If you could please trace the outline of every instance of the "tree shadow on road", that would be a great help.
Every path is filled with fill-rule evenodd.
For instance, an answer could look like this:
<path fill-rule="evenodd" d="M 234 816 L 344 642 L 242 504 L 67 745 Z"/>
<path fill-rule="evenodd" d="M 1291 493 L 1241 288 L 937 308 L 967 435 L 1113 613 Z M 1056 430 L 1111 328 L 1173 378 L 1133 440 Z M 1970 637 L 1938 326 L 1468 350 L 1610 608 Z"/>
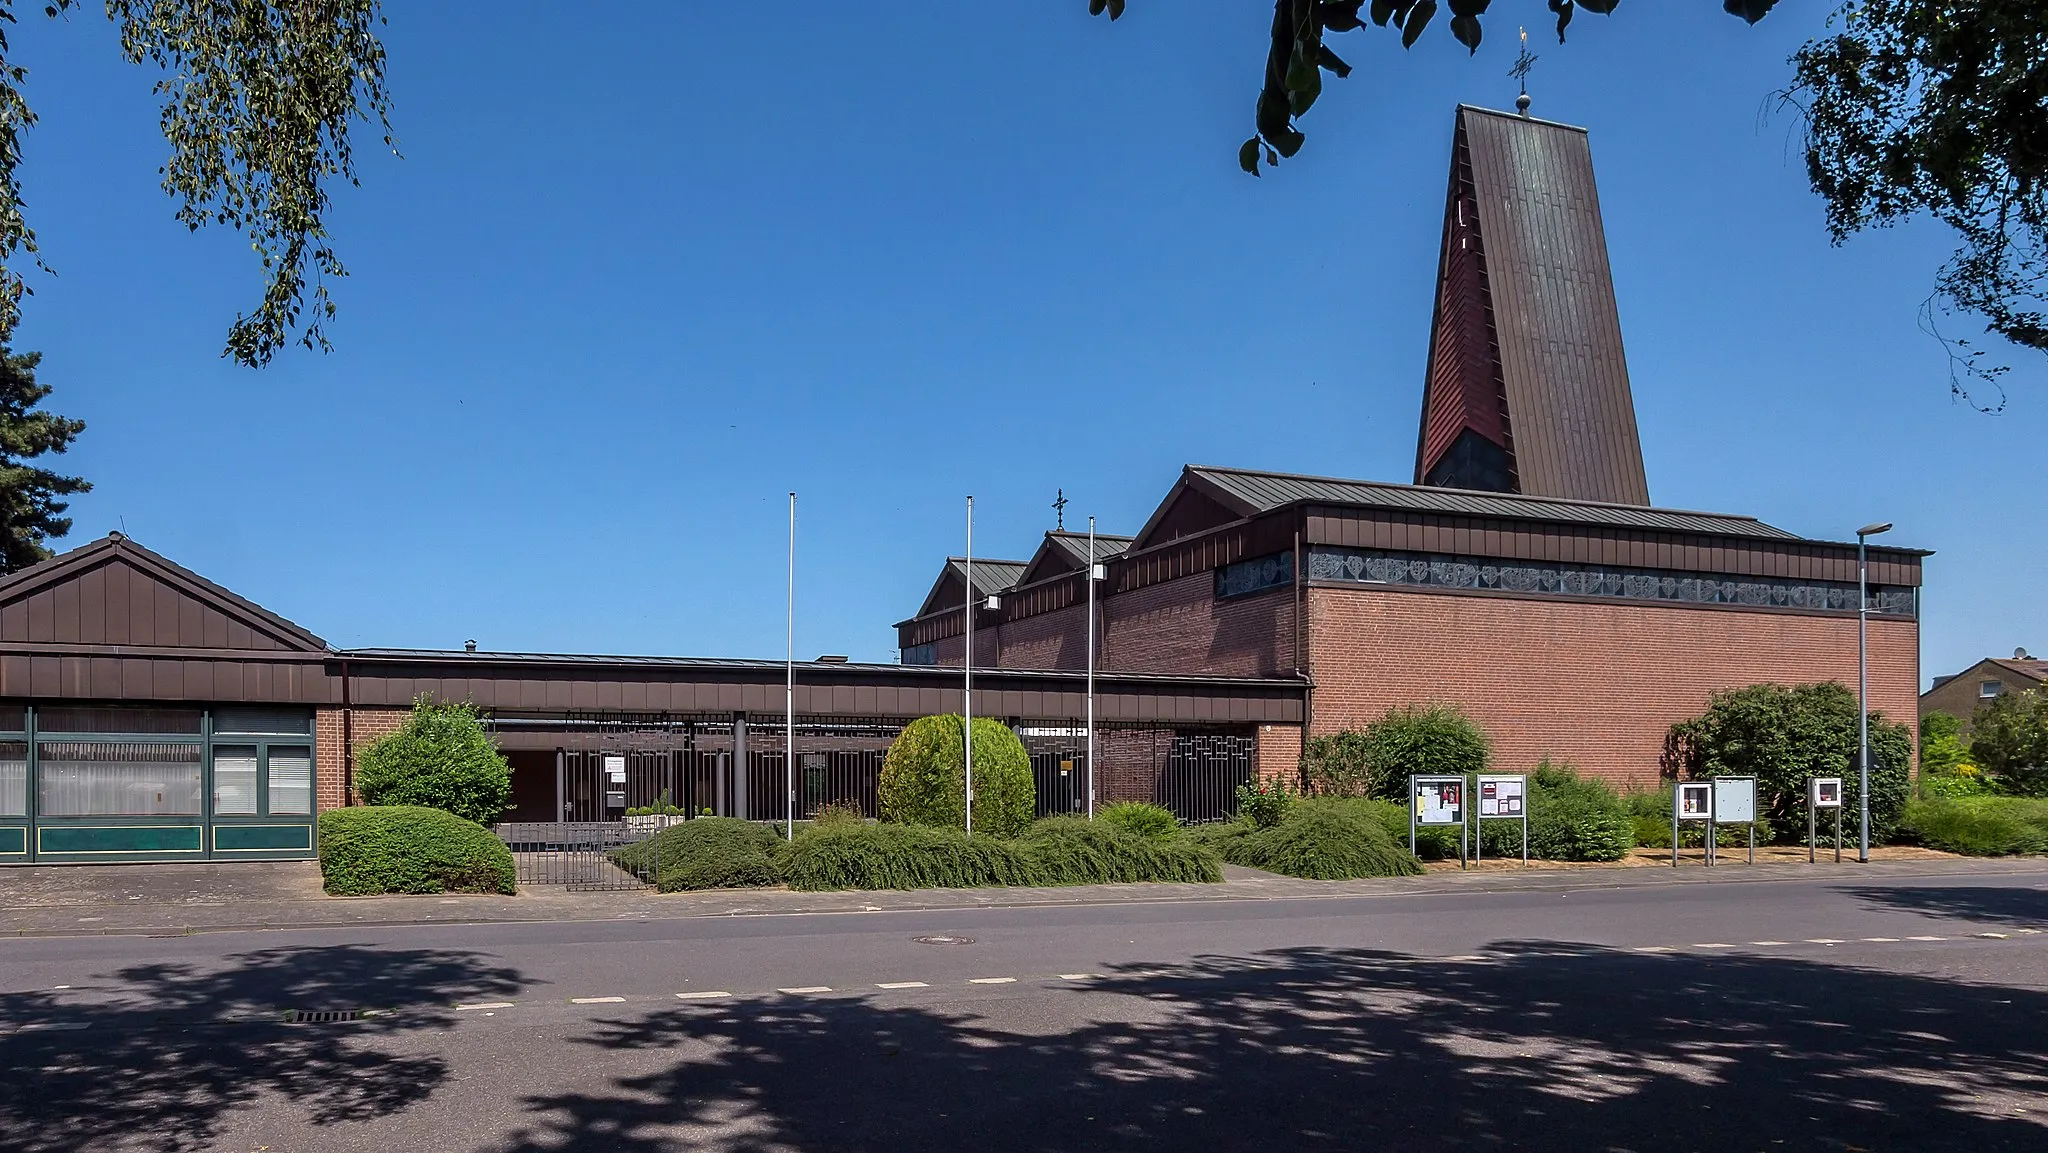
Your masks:
<path fill-rule="evenodd" d="M 2048 889 L 2009 885 L 1987 886 L 1937 886 L 1855 887 L 1842 890 L 1845 894 L 1880 907 L 1996 925 L 2048 928 Z"/>
<path fill-rule="evenodd" d="M 209 1149 L 228 1114 L 268 1096 L 285 1098 L 313 1125 L 367 1119 L 401 1110 L 433 1093 L 450 1073 L 439 1056 L 381 1054 L 365 1040 L 445 1026 L 455 1001 L 512 995 L 527 983 L 515 972 L 468 951 L 384 950 L 340 946 L 267 949 L 233 956 L 226 967 L 211 970 L 173 961 L 132 966 L 61 996 L 55 992 L 0 995 L 0 1021 L 15 1032 L 0 1036 L 0 1150 L 31 1152 L 136 1147 L 170 1150 Z M 285 1024 L 282 1013 L 288 1010 L 391 1010 L 361 1021 L 333 1024 Z"/>
<path fill-rule="evenodd" d="M 1387 1149 L 1643 1150 L 2038 1150 L 2048 1145 L 2048 998 L 2039 993 L 1771 958 L 1638 954 L 1536 943 L 1501 947 L 1480 961 L 1448 962 L 1359 949 L 1291 949 L 1245 958 L 1211 958 L 1162 971 L 1120 973 L 1031 997 L 900 1008 L 869 997 L 689 1007 L 601 1024 L 584 1039 L 596 1068 L 624 1050 L 678 1050 L 675 1062 L 655 1073 L 614 1078 L 603 1090 L 532 1097 L 526 1125 L 501 1147 L 512 1150 L 957 1151 Z"/>

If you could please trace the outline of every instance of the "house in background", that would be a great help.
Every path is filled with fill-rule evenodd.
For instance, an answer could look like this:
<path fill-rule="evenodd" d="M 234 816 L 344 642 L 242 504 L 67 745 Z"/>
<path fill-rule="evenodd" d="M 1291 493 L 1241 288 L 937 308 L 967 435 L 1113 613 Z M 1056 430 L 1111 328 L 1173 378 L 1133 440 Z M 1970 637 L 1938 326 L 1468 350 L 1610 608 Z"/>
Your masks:
<path fill-rule="evenodd" d="M 2048 683 L 2048 660 L 2030 657 L 2023 647 L 2010 658 L 1986 658 L 1956 674 L 1936 677 L 1931 688 L 1920 697 L 1919 714 L 1923 719 L 1931 712 L 1943 712 L 1961 719 L 1966 734 L 1973 715 L 1980 706 L 2007 693 L 2036 689 Z"/>

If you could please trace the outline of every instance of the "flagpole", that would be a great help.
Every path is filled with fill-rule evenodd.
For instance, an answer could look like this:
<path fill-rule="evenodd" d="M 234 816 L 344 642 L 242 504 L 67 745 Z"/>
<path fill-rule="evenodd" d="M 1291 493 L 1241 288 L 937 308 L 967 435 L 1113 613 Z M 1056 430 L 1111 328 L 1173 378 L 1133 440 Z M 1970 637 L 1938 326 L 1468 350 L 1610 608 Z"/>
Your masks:
<path fill-rule="evenodd" d="M 794 645 L 793 640 L 794 618 L 794 558 L 796 538 L 796 513 L 797 493 L 789 492 L 789 505 L 788 615 L 787 620 L 785 764 L 786 776 L 786 836 L 793 841 L 795 800 L 793 736 L 794 708 Z"/>
<path fill-rule="evenodd" d="M 1089 516 L 1089 544 L 1085 575 L 1087 586 L 1086 662 L 1086 710 L 1087 814 L 1092 819 L 1095 814 L 1096 788 L 1094 769 L 1095 761 L 1095 692 L 1094 688 L 1095 636 L 1096 529 L 1094 516 Z"/>
<path fill-rule="evenodd" d="M 972 836 L 972 740 L 971 719 L 973 610 L 975 597 L 972 572 L 973 496 L 968 496 L 966 502 L 965 592 L 963 623 L 965 642 L 963 666 L 964 671 L 963 692 L 963 750 L 965 785 L 965 823 L 967 836 Z"/>

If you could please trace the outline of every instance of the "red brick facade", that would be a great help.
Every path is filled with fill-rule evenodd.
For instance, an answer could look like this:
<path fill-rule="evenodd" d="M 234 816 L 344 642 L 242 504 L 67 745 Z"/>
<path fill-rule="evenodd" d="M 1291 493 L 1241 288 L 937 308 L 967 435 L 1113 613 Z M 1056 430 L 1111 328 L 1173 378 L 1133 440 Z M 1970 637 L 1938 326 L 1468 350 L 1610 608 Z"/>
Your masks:
<path fill-rule="evenodd" d="M 1854 687 L 1857 673 L 1856 618 L 1702 608 L 1476 596 L 1311 586 L 1308 593 L 1314 695 L 1311 729 L 1318 736 L 1363 723 L 1398 705 L 1440 701 L 1459 704 L 1488 730 L 1502 769 L 1523 769 L 1550 755 L 1625 787 L 1655 783 L 1663 739 L 1671 723 L 1700 713 L 1713 692 L 1760 682 L 1798 683 L 1837 680 Z M 1870 621 L 1871 703 L 1891 718 L 1913 723 L 1919 678 L 1917 622 L 1885 619 Z"/>
<path fill-rule="evenodd" d="M 1104 643 L 1102 667 L 1123 670 L 1252 677 L 1286 676 L 1295 671 L 1293 639 L 1294 603 L 1291 587 L 1238 598 L 1217 599 L 1214 572 L 1202 572 L 1149 586 L 1111 598 L 1102 608 Z"/>
<path fill-rule="evenodd" d="M 357 751 L 379 738 L 399 729 L 410 714 L 410 710 L 356 707 L 352 709 L 322 708 L 316 711 L 317 809 L 322 812 L 357 802 L 358 798 L 344 797 L 344 784 L 348 763 L 344 757 L 343 736 L 345 726 Z M 345 723 L 344 711 L 350 714 Z"/>
<path fill-rule="evenodd" d="M 1260 725 L 1256 734 L 1255 773 L 1260 780 L 1282 780 L 1291 783 L 1296 781 L 1304 743 L 1301 727 L 1293 725 Z"/>

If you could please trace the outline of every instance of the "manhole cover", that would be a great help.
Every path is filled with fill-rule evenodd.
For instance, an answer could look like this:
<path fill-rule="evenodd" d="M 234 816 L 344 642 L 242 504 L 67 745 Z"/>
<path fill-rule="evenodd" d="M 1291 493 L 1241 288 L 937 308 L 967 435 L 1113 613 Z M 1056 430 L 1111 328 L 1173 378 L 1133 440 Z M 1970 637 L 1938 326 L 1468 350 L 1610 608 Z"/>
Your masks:
<path fill-rule="evenodd" d="M 911 938 L 914 943 L 930 945 L 969 945 L 975 943 L 973 938 L 961 936 L 936 935 Z"/>

